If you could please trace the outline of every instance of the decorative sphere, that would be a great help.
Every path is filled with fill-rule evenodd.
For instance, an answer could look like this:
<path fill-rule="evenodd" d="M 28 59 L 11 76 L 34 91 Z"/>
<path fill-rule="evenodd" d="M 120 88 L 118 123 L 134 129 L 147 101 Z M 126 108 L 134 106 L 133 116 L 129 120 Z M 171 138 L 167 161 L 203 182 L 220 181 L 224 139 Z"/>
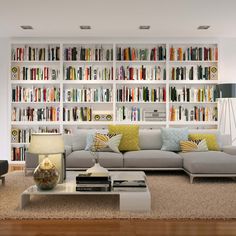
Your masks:
<path fill-rule="evenodd" d="M 41 190 L 50 190 L 54 188 L 57 184 L 60 176 L 58 171 L 53 163 L 47 158 L 45 158 L 38 166 L 35 170 L 33 176 L 37 187 Z"/>

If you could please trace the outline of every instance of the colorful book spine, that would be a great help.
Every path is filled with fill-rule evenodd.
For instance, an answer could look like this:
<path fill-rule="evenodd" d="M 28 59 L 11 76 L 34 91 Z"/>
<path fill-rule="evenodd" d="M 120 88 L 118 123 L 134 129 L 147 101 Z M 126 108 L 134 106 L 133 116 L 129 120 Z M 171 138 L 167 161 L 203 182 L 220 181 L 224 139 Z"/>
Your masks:
<path fill-rule="evenodd" d="M 59 46 L 49 45 L 46 47 L 33 47 L 30 45 L 26 45 L 23 47 L 17 47 L 12 49 L 11 56 L 11 60 L 14 61 L 59 61 L 60 59 L 60 48 Z"/>
<path fill-rule="evenodd" d="M 185 107 L 181 105 L 179 106 L 171 106 L 170 109 L 169 118 L 170 116 L 170 121 L 202 121 L 206 122 L 217 121 L 218 119 L 218 113 L 217 108 L 216 106 L 212 107 L 202 106 L 194 106 L 190 108 Z"/>
<path fill-rule="evenodd" d="M 181 47 L 175 47 L 171 46 L 170 49 L 169 53 L 170 57 L 170 61 L 218 61 L 218 48 L 216 47 L 189 47 L 185 48 Z"/>
<path fill-rule="evenodd" d="M 92 108 L 90 107 L 80 107 L 76 106 L 74 107 L 69 108 L 65 107 L 63 109 L 63 121 L 92 121 Z"/>
<path fill-rule="evenodd" d="M 123 86 L 123 87 L 117 89 L 116 96 L 117 103 L 118 102 L 166 102 L 166 88 L 164 87 L 153 88 L 145 87 L 135 87 L 131 88 L 127 86 Z"/>
<path fill-rule="evenodd" d="M 128 107 L 122 106 L 117 109 L 116 114 L 117 121 L 142 121 L 143 119 L 143 112 L 142 108 L 138 107 Z"/>
<path fill-rule="evenodd" d="M 112 61 L 113 59 L 113 48 L 104 48 L 103 46 L 99 46 L 92 48 L 81 46 L 75 46 L 73 47 L 68 47 L 64 49 L 64 60 L 67 61 Z"/>
<path fill-rule="evenodd" d="M 113 92 L 112 88 L 105 88 L 101 87 L 97 88 L 89 88 L 85 87 L 87 88 L 83 88 L 79 89 L 73 88 L 65 89 L 63 92 L 64 102 L 112 102 L 113 98 Z"/>
<path fill-rule="evenodd" d="M 113 67 L 106 67 L 88 66 L 83 67 L 81 66 L 79 67 L 69 66 L 64 69 L 64 80 L 113 80 Z"/>
<path fill-rule="evenodd" d="M 121 66 L 116 69 L 116 76 L 117 80 L 165 80 L 166 78 L 166 69 L 160 66 L 147 66 L 141 65 L 143 66 L 130 66 L 124 67 L 126 66 Z"/>
<path fill-rule="evenodd" d="M 15 86 L 17 87 L 12 88 L 12 102 L 60 102 L 60 88 L 56 87 L 35 87 L 33 86 L 29 88 L 30 87 Z"/>
<path fill-rule="evenodd" d="M 40 108 L 30 107 L 24 108 L 14 107 L 12 108 L 11 117 L 12 121 L 21 121 L 25 122 L 25 121 L 29 122 L 36 121 L 59 121 L 60 117 L 60 108 L 58 107 L 54 107 L 50 106 L 52 107 Z"/>
<path fill-rule="evenodd" d="M 170 101 L 173 102 L 215 102 L 217 93 L 216 88 L 215 86 L 205 86 L 201 88 L 199 88 L 189 87 L 185 86 L 181 88 L 173 87 L 171 85 L 170 90 Z"/>
<path fill-rule="evenodd" d="M 147 60 L 154 61 L 161 61 L 166 60 L 166 50 L 165 46 L 160 45 L 152 48 L 142 48 L 124 47 L 126 48 L 121 47 L 117 47 L 116 52 L 117 50 L 116 59 L 119 61 L 123 60 L 126 61 L 149 61 Z"/>

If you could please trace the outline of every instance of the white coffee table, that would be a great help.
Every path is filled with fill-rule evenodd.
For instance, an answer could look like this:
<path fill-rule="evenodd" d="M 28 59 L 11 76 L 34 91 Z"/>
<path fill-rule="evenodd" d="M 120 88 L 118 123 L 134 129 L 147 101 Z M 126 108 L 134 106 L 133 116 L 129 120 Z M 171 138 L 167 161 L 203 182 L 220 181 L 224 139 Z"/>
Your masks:
<path fill-rule="evenodd" d="M 67 177 L 65 182 L 57 185 L 54 189 L 47 191 L 38 190 L 36 185 L 31 186 L 27 189 L 21 194 L 21 199 L 20 206 L 22 210 L 30 201 L 30 196 L 37 195 L 86 195 L 119 195 L 119 199 L 120 211 L 150 211 L 151 207 L 151 198 L 149 189 L 147 184 L 147 188 L 143 189 L 132 191 L 132 188 L 127 189 L 124 191 L 120 191 L 98 192 L 100 191 L 92 192 L 76 191 L 76 176 L 81 172 L 72 171 L 68 171 L 66 175 Z M 144 172 L 140 171 L 110 171 L 112 181 L 118 179 L 142 179 L 146 181 L 146 177 Z"/>

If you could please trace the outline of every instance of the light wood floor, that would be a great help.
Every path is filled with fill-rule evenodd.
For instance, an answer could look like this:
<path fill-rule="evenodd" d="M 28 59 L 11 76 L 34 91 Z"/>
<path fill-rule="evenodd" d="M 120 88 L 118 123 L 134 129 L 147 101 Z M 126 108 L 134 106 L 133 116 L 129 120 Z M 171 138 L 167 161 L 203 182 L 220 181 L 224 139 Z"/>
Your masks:
<path fill-rule="evenodd" d="M 177 235 L 182 236 L 186 235 L 191 236 L 206 236 L 210 235 L 215 236 L 236 236 L 236 220 L 224 221 L 217 220 L 207 221 L 203 220 L 191 221 L 174 221 L 166 220 L 168 221 L 158 220 L 33 220 L 5 220 L 0 222 L 0 236 L 42 236 L 50 235 L 55 236 L 70 235 L 68 236 L 82 235 L 91 236 L 89 235 L 102 236 L 115 236 L 119 235 L 136 236 L 151 236 L 149 235 L 173 236 Z"/>

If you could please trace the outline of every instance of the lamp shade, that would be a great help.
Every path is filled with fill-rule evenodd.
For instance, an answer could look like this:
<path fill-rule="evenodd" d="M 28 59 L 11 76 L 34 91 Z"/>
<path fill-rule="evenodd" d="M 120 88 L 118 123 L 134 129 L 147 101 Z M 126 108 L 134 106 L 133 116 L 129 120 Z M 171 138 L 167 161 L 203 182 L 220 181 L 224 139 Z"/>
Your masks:
<path fill-rule="evenodd" d="M 64 141 L 62 135 L 63 134 L 55 133 L 35 133 L 31 135 L 31 141 L 28 150 L 30 153 L 37 154 L 54 154 L 63 153 L 64 151 Z"/>
<path fill-rule="evenodd" d="M 226 83 L 224 84 L 218 84 L 217 87 L 217 97 L 220 98 L 235 98 L 236 96 L 236 84 L 232 83 Z"/>

